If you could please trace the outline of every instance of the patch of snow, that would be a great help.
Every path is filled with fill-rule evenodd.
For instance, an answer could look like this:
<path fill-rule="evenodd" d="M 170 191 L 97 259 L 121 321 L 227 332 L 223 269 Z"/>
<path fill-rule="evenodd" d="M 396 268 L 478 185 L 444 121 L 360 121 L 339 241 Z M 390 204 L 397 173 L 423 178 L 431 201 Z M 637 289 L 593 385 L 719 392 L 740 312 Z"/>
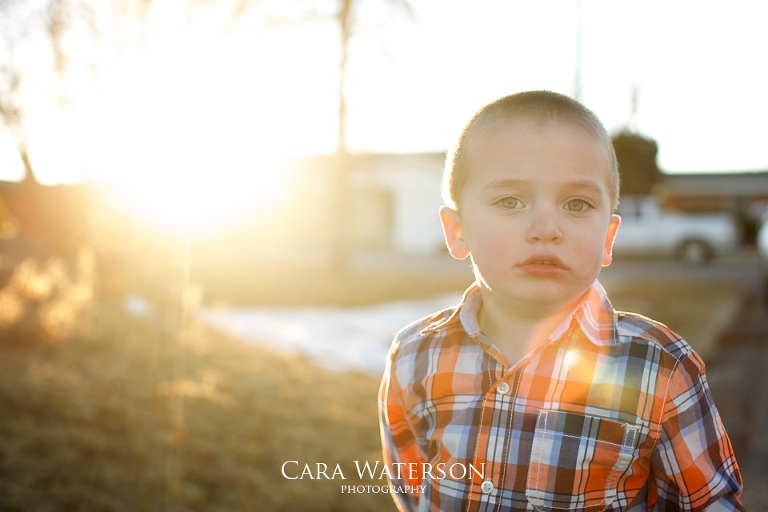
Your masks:
<path fill-rule="evenodd" d="M 382 375 L 385 365 L 387 351 L 396 332 L 415 320 L 459 303 L 462 294 L 450 294 L 422 300 L 391 302 L 362 307 L 260 307 L 238 308 L 200 308 L 197 312 L 197 318 L 211 327 L 237 336 L 249 342 L 263 344 L 275 349 L 292 351 L 305 355 L 323 367 L 339 371 L 357 369 L 375 376 Z"/>
<path fill-rule="evenodd" d="M 137 294 L 133 294 L 126 296 L 123 300 L 123 310 L 129 314 L 137 317 L 148 316 L 154 313 L 155 309 L 154 305 L 149 300 L 142 296 Z"/>

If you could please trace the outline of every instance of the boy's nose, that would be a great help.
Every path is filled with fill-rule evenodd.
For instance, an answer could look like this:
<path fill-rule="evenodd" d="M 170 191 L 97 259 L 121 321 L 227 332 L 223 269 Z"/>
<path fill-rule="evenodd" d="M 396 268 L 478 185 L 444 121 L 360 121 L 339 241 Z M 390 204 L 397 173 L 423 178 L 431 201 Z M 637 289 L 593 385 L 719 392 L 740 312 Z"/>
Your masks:
<path fill-rule="evenodd" d="M 537 211 L 532 212 L 533 217 L 529 226 L 526 237 L 529 242 L 546 242 L 559 243 L 562 239 L 562 233 L 557 222 L 556 214 L 548 210 Z"/>

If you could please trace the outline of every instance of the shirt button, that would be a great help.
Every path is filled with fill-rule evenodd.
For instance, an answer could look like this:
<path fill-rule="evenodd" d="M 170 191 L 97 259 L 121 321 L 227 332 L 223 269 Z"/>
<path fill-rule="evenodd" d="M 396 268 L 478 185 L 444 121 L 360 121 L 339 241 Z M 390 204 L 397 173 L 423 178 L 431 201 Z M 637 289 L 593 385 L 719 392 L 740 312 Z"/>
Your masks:
<path fill-rule="evenodd" d="M 497 385 L 497 392 L 500 394 L 505 394 L 509 391 L 510 387 L 508 383 L 505 381 L 503 381 Z"/>
<path fill-rule="evenodd" d="M 494 490 L 494 486 L 491 480 L 487 480 L 481 483 L 481 490 L 484 494 L 488 494 L 492 492 Z"/>

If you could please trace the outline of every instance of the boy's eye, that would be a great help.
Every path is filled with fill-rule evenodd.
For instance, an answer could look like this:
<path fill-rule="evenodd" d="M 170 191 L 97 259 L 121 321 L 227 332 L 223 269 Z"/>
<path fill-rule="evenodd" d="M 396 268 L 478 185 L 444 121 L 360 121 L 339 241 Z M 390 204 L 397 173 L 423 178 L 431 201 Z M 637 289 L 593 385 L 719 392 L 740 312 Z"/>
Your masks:
<path fill-rule="evenodd" d="M 514 197 L 503 197 L 498 203 L 500 206 L 506 209 L 515 209 L 520 208 L 524 205 L 518 198 Z"/>
<path fill-rule="evenodd" d="M 581 212 L 592 206 L 585 200 L 581 199 L 572 199 L 565 204 L 564 208 L 567 210 L 577 212 Z"/>

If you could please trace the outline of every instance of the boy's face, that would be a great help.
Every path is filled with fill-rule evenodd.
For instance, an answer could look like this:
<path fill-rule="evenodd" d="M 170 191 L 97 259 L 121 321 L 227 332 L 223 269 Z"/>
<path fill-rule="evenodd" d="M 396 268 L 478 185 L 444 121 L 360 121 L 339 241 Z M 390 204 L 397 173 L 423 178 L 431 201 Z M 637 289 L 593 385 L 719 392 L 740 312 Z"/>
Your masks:
<path fill-rule="evenodd" d="M 468 174 L 459 199 L 459 211 L 444 207 L 440 214 L 451 255 L 460 259 L 471 256 L 476 276 L 485 301 L 492 299 L 499 305 L 521 315 L 538 315 L 574 307 L 599 274 L 601 266 L 610 264 L 612 246 L 620 219 L 611 213 L 610 163 L 605 151 L 594 136 L 576 124 L 560 121 L 544 121 L 523 118 L 501 122 L 470 142 Z"/>

